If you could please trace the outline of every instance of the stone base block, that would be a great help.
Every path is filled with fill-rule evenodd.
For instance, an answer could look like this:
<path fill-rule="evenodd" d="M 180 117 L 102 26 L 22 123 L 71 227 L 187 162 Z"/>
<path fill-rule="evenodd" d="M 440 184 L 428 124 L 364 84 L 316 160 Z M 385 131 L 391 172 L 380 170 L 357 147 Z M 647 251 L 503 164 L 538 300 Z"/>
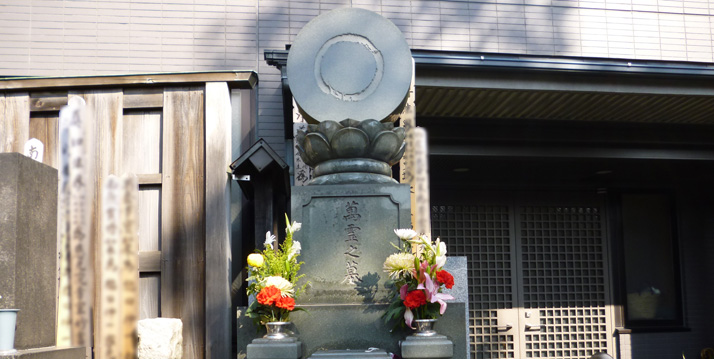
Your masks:
<path fill-rule="evenodd" d="M 320 351 L 316 352 L 307 359 L 391 359 L 392 357 L 386 351 L 379 349 L 370 349 L 366 350 L 340 350 Z"/>
<path fill-rule="evenodd" d="M 384 323 L 382 316 L 388 305 L 325 305 L 323 306 L 305 306 L 306 312 L 293 312 L 290 318 L 294 325 L 294 336 L 303 342 L 304 357 L 308 358 L 314 353 L 333 350 L 379 348 L 391 353 L 399 353 L 399 341 L 412 334 L 412 330 L 392 330 L 392 325 Z M 454 302 L 449 304 L 444 316 L 439 319 L 435 326 L 435 330 L 440 334 L 445 335 L 454 342 L 454 358 L 469 358 L 468 347 L 467 320 L 465 303 Z M 251 319 L 244 315 L 245 308 L 239 308 L 237 323 L 238 330 L 237 341 L 239 354 L 244 351 L 247 345 L 258 335 Z"/>
<path fill-rule="evenodd" d="M 454 345 L 452 341 L 448 340 L 446 336 L 440 335 L 433 335 L 435 336 L 426 337 L 408 336 L 405 340 L 400 342 L 401 351 L 403 359 L 418 358 L 445 359 L 452 358 L 454 353 Z"/>
<path fill-rule="evenodd" d="M 19 309 L 14 346 L 18 350 L 53 347 L 56 343 L 56 327 L 57 235 L 57 195 L 58 183 L 57 170 L 17 153 L 0 153 L 0 292 L 0 309 Z"/>
<path fill-rule="evenodd" d="M 83 347 L 65 348 L 48 347 L 43 348 L 20 350 L 10 353 L 0 353 L 0 359 L 86 359 L 89 348 Z"/>
<path fill-rule="evenodd" d="M 183 358 L 182 330 L 182 322 L 180 319 L 168 318 L 151 318 L 138 321 L 138 335 L 139 339 L 138 354 L 138 359 L 179 359 Z"/>
<path fill-rule="evenodd" d="M 296 338 L 274 339 L 266 339 L 260 338 L 252 341 L 252 343 L 247 345 L 247 359 L 298 359 L 302 358 L 302 342 L 297 340 Z"/>

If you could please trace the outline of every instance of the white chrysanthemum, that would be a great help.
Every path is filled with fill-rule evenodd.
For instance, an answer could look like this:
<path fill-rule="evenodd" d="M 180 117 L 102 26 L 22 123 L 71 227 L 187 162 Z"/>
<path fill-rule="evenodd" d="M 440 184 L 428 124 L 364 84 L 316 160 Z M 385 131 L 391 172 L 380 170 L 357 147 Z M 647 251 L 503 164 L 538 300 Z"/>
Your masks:
<path fill-rule="evenodd" d="M 415 237 L 417 237 L 418 233 L 412 229 L 408 229 L 404 228 L 406 229 L 395 229 L 394 231 L 395 233 L 401 240 L 406 241 L 413 239 Z"/>
<path fill-rule="evenodd" d="M 272 249 L 272 243 L 275 242 L 276 238 L 275 236 L 270 233 L 270 231 L 269 231 L 267 232 L 266 233 L 266 238 L 264 244 L 265 247 L 268 248 Z"/>
<path fill-rule="evenodd" d="M 292 283 L 284 278 L 279 276 L 269 276 L 264 279 L 261 283 L 261 287 L 274 286 L 280 290 L 283 297 L 292 297 L 294 294 L 294 287 Z"/>
<path fill-rule="evenodd" d="M 294 258 L 295 256 L 300 254 L 301 250 L 301 245 L 299 241 L 293 241 L 290 249 L 289 256 L 290 259 Z"/>
<path fill-rule="evenodd" d="M 395 280 L 400 278 L 408 273 L 411 273 L 414 269 L 414 262 L 415 258 L 413 254 L 409 253 L 403 253 L 401 252 L 390 255 L 385 261 L 383 266 L 383 270 L 389 274 L 390 278 Z"/>

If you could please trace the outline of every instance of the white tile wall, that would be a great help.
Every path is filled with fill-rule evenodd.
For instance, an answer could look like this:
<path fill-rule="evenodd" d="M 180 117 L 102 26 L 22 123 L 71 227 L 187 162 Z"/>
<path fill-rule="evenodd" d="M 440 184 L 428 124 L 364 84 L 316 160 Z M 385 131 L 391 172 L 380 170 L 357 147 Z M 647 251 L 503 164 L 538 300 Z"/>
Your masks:
<path fill-rule="evenodd" d="M 264 63 L 263 54 L 264 49 L 283 49 L 311 18 L 335 8 L 349 6 L 366 8 L 382 14 L 391 20 L 401 29 L 412 48 L 419 49 L 536 54 L 547 56 L 578 56 L 706 62 L 713 62 L 714 0 L 409 0 L 81 0 L 0 0 L 0 75 L 82 75 L 141 72 L 249 69 L 259 71 L 259 136 L 267 139 L 281 155 L 286 155 L 282 137 L 282 104 L 278 71 Z"/>

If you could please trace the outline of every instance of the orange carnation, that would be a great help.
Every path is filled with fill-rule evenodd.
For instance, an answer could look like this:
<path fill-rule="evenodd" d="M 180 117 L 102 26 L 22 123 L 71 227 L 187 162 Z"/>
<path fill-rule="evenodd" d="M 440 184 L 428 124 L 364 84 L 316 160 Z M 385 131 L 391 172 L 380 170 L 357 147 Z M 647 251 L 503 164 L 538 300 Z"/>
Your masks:
<path fill-rule="evenodd" d="M 281 298 L 281 291 L 277 287 L 273 286 L 269 286 L 262 289 L 258 294 L 256 298 L 259 303 L 263 305 L 273 305 L 277 300 Z"/>
<path fill-rule="evenodd" d="M 295 307 L 295 301 L 293 298 L 289 297 L 280 297 L 275 301 L 275 305 L 279 308 L 289 310 L 287 311 L 292 311 Z"/>

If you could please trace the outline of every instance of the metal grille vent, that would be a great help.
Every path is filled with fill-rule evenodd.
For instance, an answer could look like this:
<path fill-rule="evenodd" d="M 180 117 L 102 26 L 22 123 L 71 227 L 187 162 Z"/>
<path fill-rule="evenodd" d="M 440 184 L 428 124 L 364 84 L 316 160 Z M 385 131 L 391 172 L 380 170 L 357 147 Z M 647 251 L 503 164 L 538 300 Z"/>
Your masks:
<path fill-rule="evenodd" d="M 469 275 L 469 320 L 471 357 L 480 359 L 499 358 L 515 358 L 517 350 L 513 335 L 499 333 L 497 326 L 497 309 L 513 309 L 515 299 L 513 278 L 511 237 L 510 222 L 511 218 L 508 206 L 432 206 L 432 231 L 434 236 L 440 237 L 447 243 L 449 255 L 467 256 Z"/>
<path fill-rule="evenodd" d="M 602 221 L 599 208 L 587 207 L 524 206 L 519 208 L 519 229 L 522 266 L 523 307 L 527 310 L 531 308 L 539 313 L 541 332 L 528 332 L 525 336 L 525 356 L 529 358 L 588 358 L 595 353 L 608 350 L 606 303 L 607 291 L 605 283 L 604 243 L 601 225 Z"/>

